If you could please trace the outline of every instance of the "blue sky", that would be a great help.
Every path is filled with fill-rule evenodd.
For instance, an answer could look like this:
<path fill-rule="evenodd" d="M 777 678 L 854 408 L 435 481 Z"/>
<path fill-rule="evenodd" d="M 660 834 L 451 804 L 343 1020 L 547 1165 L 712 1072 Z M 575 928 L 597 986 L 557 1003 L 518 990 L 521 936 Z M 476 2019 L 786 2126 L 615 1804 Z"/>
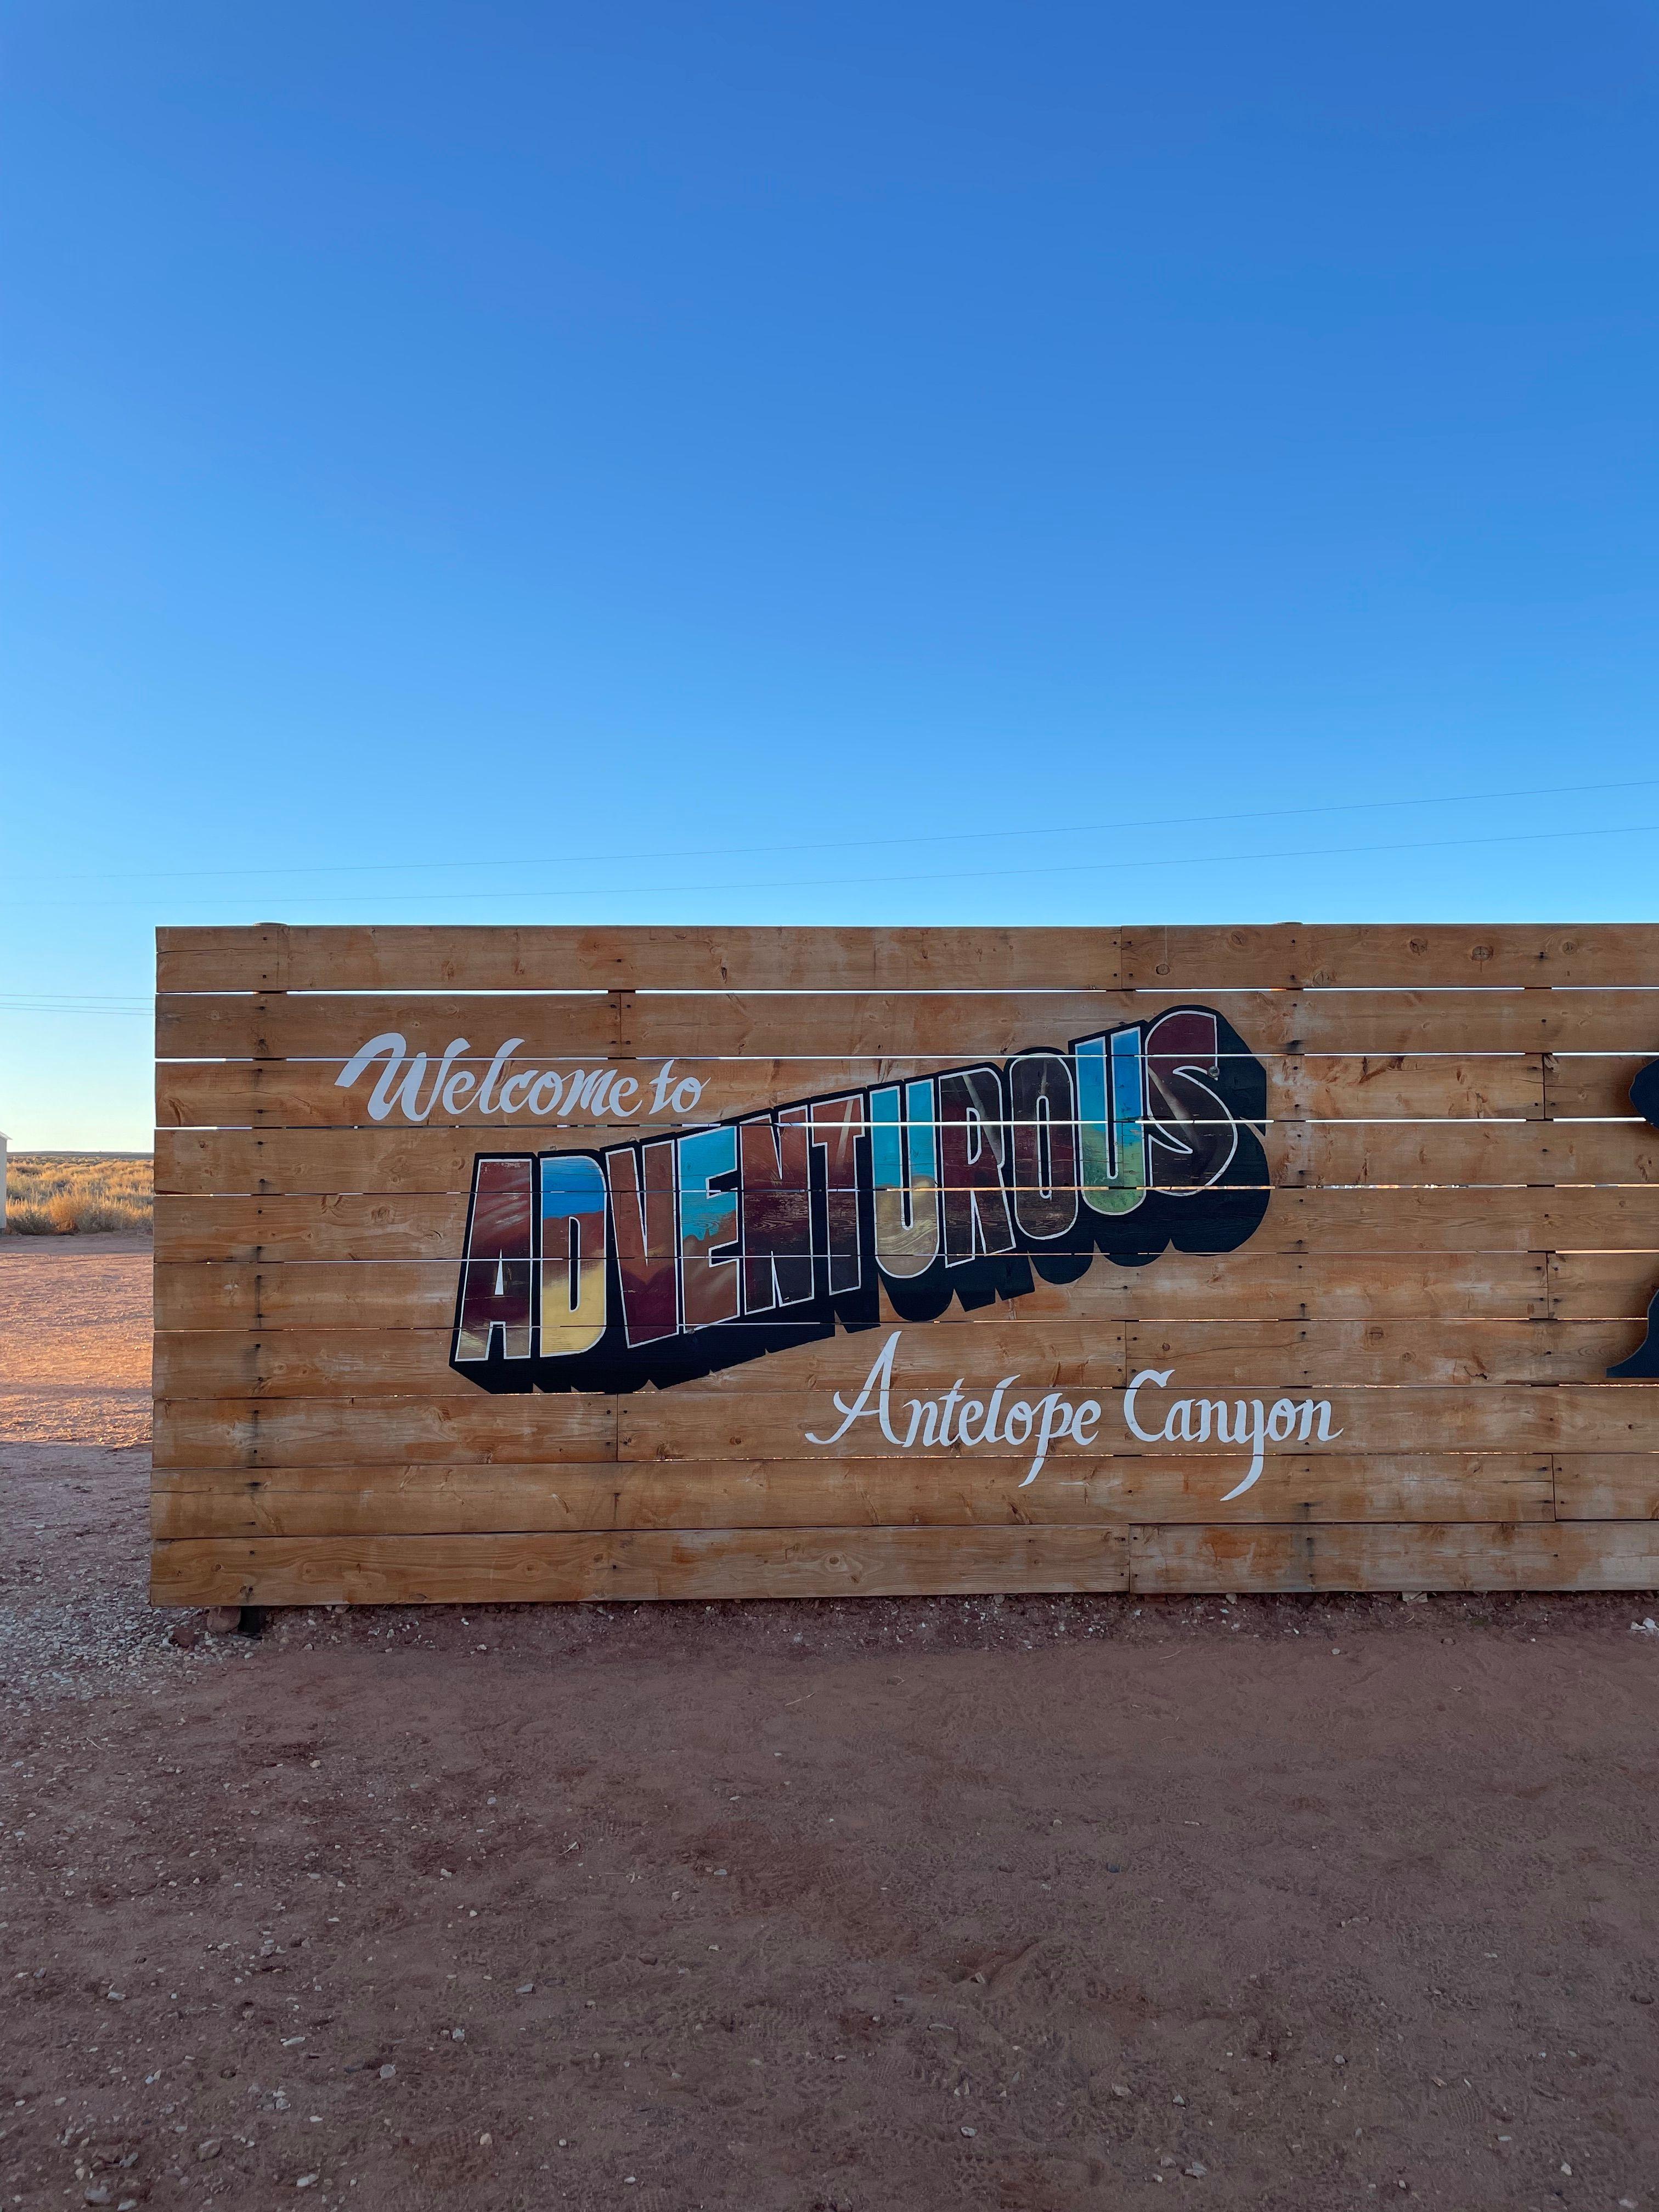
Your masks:
<path fill-rule="evenodd" d="M 1654 431 L 1659 21 L 1648 4 L 1193 5 L 560 3 L 15 0 L 1 14 L 4 772 L 0 795 L 0 1125 L 26 1146 L 147 1146 L 152 928 L 157 922 L 252 920 L 1008 921 L 1650 915 L 1659 812 Z"/>

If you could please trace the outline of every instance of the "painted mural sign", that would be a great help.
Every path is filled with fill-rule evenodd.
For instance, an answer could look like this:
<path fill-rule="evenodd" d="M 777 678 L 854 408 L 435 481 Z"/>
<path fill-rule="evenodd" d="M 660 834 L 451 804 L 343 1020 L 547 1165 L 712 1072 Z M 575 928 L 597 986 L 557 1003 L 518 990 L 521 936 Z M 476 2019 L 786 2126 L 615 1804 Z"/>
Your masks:
<path fill-rule="evenodd" d="M 1059 1591 L 1655 1588 L 1659 1569 L 1659 926 L 1285 924 L 1163 928 L 285 927 L 166 930 L 158 951 L 154 1589 L 161 1603 L 473 1602 Z"/>
<path fill-rule="evenodd" d="M 1237 1030 L 1214 1008 L 1192 1005 L 1057 1046 L 814 1097 L 677 1135 L 586 1151 L 483 1152 L 475 1162 L 450 1360 L 457 1372 L 488 1391 L 633 1390 L 647 1382 L 665 1386 L 881 1320 L 880 1291 L 902 1321 L 920 1322 L 1080 1278 L 1100 1255 L 1121 1266 L 1141 1267 L 1167 1250 L 1224 1253 L 1243 1245 L 1262 1220 L 1270 1194 L 1261 1131 L 1267 1112 L 1267 1073 Z"/>

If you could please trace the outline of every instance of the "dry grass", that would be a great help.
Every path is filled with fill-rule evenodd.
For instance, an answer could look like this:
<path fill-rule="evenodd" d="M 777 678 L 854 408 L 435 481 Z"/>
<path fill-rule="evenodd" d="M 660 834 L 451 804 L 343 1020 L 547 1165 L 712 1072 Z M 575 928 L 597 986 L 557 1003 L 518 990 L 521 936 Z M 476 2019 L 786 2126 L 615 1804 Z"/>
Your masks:
<path fill-rule="evenodd" d="M 153 1224 L 153 1164 L 151 1156 L 36 1153 L 10 1156 L 7 1182 L 6 1228 L 10 1234 L 54 1235 L 97 1231 L 150 1232 Z"/>

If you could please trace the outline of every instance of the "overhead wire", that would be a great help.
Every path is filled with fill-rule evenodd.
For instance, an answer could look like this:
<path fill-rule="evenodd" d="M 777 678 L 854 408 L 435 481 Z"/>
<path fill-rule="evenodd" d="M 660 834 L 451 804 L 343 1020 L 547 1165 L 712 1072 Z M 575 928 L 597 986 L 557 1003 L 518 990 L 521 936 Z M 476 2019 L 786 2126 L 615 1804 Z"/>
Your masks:
<path fill-rule="evenodd" d="M 1606 793 L 1659 788 L 1659 778 L 1322 803 L 1310 806 L 1031 825 L 1000 825 L 993 829 L 922 832 L 900 836 L 724 847 L 634 850 L 623 853 L 555 855 L 520 864 L 568 870 L 574 860 L 589 866 L 659 860 L 730 858 L 817 852 L 887 849 L 1008 839 L 1116 834 L 1130 831 L 1300 819 L 1329 815 Z M 500 867 L 499 853 L 489 859 L 331 863 L 230 870 L 155 871 L 88 871 L 52 877 L 56 882 L 179 882 L 364 874 L 410 874 Z M 34 902 L 7 901 L 0 906 Z"/>
<path fill-rule="evenodd" d="M 1155 869 L 1455 850 L 1535 844 L 1570 840 L 1659 836 L 1659 824 L 1629 823 L 1583 829 L 1495 834 L 1476 837 L 1280 849 L 1268 852 L 1162 855 L 1146 859 L 1119 859 L 974 871 L 974 883 L 1033 876 L 1120 873 Z M 563 894 L 550 894 L 544 886 L 497 886 L 475 892 L 422 892 L 417 895 L 422 905 L 520 898 L 545 901 L 553 896 L 591 902 L 599 896 L 678 896 L 717 891 L 730 894 L 778 889 L 836 888 L 964 880 L 960 872 L 818 878 L 792 878 L 735 884 L 728 880 L 700 884 L 633 884 L 576 888 Z M 326 902 L 332 906 L 386 902 L 381 895 L 332 895 Z M 76 902 L 80 905 L 120 906 L 120 902 Z M 233 898 L 222 903 L 245 905 L 253 902 Z"/>

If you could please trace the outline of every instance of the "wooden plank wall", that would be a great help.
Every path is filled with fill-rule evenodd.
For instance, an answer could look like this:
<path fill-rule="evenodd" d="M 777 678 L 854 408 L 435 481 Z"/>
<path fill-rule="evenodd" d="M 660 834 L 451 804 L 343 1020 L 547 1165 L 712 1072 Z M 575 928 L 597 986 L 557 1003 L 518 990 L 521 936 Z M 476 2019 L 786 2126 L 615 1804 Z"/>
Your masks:
<path fill-rule="evenodd" d="M 1640 1346 L 1659 1275 L 1659 1133 L 1632 1109 L 1631 1081 L 1659 1052 L 1659 927 L 1305 927 L 1060 930 L 303 928 L 272 925 L 159 933 L 154 1598 L 162 1605 L 1085 1590 L 1627 1589 L 1659 1587 L 1659 1383 L 1604 1379 Z M 1027 1450 L 896 1448 L 866 1422 L 831 1448 L 807 1441 L 861 1385 L 889 1329 L 836 1334 L 659 1389 L 491 1395 L 448 1364 L 474 1158 L 480 1151 L 587 1149 L 1079 1036 L 1196 1002 L 1226 1016 L 1267 1071 L 1265 1218 L 1239 1249 L 1120 1267 L 1101 1257 L 1075 1282 L 902 1328 L 895 1388 L 935 1394 L 965 1375 L 1092 1398 L 1103 1410 L 1090 1445 L 1062 1437 L 1030 1481 Z M 611 1067 L 650 1091 L 666 1059 L 702 1085 L 695 1110 L 574 1121 L 458 1102 L 416 1125 L 336 1080 L 357 1047 L 387 1031 L 480 1076 L 499 1041 L 523 1041 L 504 1071 Z M 1123 1417 L 1126 1386 L 1145 1369 L 1219 1399 L 1327 1401 L 1336 1435 L 1273 1446 L 1248 1491 L 1236 1443 L 1140 1442 Z"/>

